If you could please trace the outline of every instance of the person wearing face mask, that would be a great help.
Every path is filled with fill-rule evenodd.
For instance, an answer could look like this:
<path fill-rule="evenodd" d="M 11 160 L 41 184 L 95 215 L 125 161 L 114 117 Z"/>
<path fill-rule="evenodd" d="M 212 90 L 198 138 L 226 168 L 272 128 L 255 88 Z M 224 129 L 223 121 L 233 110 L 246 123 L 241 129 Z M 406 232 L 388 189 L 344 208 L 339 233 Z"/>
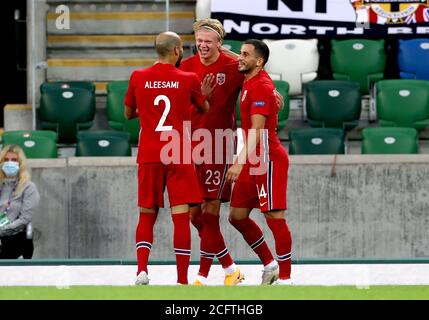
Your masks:
<path fill-rule="evenodd" d="M 0 152 L 0 237 L 1 244 L 0 255 L 0 259 L 16 259 L 22 256 L 25 260 L 32 258 L 34 248 L 31 236 L 27 236 L 27 229 L 32 220 L 33 211 L 38 206 L 40 198 L 36 185 L 30 179 L 30 175 L 27 170 L 26 159 L 24 152 L 18 145 L 7 145 Z"/>

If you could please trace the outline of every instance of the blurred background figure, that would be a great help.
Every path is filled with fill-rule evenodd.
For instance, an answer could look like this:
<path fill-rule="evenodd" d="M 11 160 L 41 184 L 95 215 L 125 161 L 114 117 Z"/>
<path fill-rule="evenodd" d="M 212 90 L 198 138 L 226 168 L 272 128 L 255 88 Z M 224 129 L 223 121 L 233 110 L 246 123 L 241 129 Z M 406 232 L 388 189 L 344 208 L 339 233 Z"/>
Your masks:
<path fill-rule="evenodd" d="M 34 249 L 32 237 L 31 224 L 34 209 L 38 206 L 40 198 L 36 185 L 31 180 L 30 175 L 27 169 L 26 158 L 22 149 L 16 145 L 6 145 L 0 153 L 0 239 L 1 243 L 0 256 L 1 259 L 16 259 L 21 256 L 25 259 L 31 259 L 33 254 Z"/>

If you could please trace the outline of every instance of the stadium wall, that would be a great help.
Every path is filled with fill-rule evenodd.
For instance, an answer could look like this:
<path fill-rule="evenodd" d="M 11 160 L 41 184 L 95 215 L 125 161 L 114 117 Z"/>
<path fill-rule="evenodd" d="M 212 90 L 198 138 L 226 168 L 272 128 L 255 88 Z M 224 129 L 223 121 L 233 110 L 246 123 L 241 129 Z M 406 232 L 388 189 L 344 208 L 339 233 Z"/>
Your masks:
<path fill-rule="evenodd" d="M 429 155 L 362 155 L 330 156 L 290 156 L 290 162 L 287 217 L 293 238 L 293 259 L 334 258 L 388 258 L 409 259 L 429 256 L 429 243 L 426 238 L 429 225 Z M 33 179 L 38 186 L 41 196 L 41 203 L 33 218 L 35 249 L 34 258 L 86 258 L 135 259 L 134 239 L 135 227 L 138 219 L 136 166 L 134 157 L 120 158 L 70 158 L 55 159 L 29 159 Z M 162 209 L 155 227 L 155 240 L 150 258 L 160 260 L 174 260 L 172 245 L 172 224 L 169 211 Z M 229 249 L 235 258 L 241 260 L 253 260 L 257 258 L 238 233 L 227 221 L 229 207 L 228 203 L 222 205 L 221 223 Z M 269 245 L 274 250 L 273 239 L 260 213 L 256 211 L 251 215 L 262 225 Z M 197 232 L 192 227 L 192 260 L 198 260 L 199 242 Z M 169 200 L 165 197 L 167 207 Z"/>

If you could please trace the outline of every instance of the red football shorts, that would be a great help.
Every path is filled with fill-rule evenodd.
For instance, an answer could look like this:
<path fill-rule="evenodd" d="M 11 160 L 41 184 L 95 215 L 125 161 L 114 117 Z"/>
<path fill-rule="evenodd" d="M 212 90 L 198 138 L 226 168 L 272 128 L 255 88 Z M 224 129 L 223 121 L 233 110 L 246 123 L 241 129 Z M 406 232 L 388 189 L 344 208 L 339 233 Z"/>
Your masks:
<path fill-rule="evenodd" d="M 226 174 L 230 165 L 228 164 L 207 164 L 203 163 L 196 166 L 196 170 L 203 196 L 204 199 L 213 200 L 220 199 L 222 202 L 226 202 L 230 200 L 231 192 L 231 186 L 226 180 Z"/>
<path fill-rule="evenodd" d="M 164 191 L 166 186 L 169 195 L 170 207 L 185 204 L 196 204 L 202 202 L 202 195 L 199 186 L 194 166 L 191 164 L 171 164 L 165 165 L 161 163 L 142 163 L 138 165 L 138 206 L 145 208 L 164 207 Z"/>
<path fill-rule="evenodd" d="M 287 183 L 289 162 L 287 157 L 273 161 L 270 161 L 264 164 L 263 174 L 254 175 L 250 172 L 251 168 L 247 165 L 244 166 L 242 171 L 234 185 L 232 190 L 231 203 L 231 207 L 240 208 L 257 208 L 261 210 L 261 212 L 267 212 L 275 210 L 287 210 Z"/>

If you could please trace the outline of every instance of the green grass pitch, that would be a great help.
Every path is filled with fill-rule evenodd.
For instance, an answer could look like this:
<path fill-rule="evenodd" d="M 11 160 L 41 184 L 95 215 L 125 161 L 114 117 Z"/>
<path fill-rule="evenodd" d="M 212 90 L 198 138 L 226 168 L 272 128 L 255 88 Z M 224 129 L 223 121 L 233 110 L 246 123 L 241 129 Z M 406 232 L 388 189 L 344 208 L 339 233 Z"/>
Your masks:
<path fill-rule="evenodd" d="M 241 286 L 234 287 L 214 286 L 197 287 L 193 286 L 72 286 L 68 288 L 27 286 L 25 287 L 0 287 L 0 300 L 6 300 L 123 300 L 409 300 L 429 300 L 429 286 L 372 286 L 368 288 L 358 288 L 354 286 Z"/>

